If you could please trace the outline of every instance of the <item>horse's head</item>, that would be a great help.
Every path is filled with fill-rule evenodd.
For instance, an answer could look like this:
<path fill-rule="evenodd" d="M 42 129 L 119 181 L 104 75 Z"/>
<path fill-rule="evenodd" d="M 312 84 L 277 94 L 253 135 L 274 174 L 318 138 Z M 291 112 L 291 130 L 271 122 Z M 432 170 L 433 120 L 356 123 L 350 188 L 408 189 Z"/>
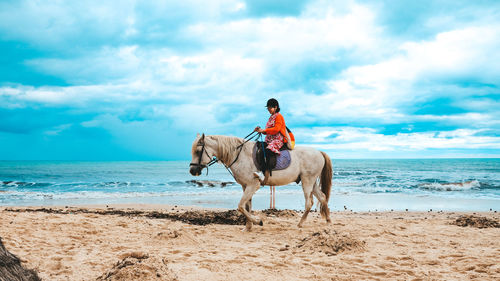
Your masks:
<path fill-rule="evenodd" d="M 207 167 L 207 166 L 212 160 L 214 158 L 216 142 L 209 137 L 205 137 L 204 133 L 202 136 L 198 134 L 192 145 L 192 160 L 190 164 L 190 172 L 193 176 L 197 176 L 201 175 L 202 169 Z"/>

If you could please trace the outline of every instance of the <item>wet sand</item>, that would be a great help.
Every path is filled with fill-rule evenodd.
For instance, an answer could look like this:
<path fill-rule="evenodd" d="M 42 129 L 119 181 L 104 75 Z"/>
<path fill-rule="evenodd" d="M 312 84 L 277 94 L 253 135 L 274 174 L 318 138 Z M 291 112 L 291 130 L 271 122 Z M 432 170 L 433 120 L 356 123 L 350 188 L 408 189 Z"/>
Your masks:
<path fill-rule="evenodd" d="M 467 279 L 500 280 L 500 241 L 499 214 L 494 212 L 471 213 L 443 212 L 332 212 L 332 224 L 327 225 L 317 212 L 311 213 L 303 228 L 296 227 L 302 213 L 293 211 L 257 211 L 253 213 L 263 218 L 264 226 L 254 226 L 252 232 L 242 232 L 241 218 L 237 211 L 164 206 L 119 206 L 58 207 L 44 208 L 9 207 L 0 209 L 0 236 L 8 250 L 19 257 L 25 267 L 35 269 L 43 280 L 278 280 L 463 280 Z"/>

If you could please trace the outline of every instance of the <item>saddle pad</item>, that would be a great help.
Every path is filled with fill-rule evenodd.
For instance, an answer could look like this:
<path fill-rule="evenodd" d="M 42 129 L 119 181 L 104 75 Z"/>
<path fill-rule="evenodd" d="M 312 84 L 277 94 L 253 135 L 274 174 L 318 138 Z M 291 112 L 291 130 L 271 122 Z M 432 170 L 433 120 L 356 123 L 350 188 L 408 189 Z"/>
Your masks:
<path fill-rule="evenodd" d="M 276 166 L 273 170 L 273 171 L 278 170 L 282 170 L 288 168 L 291 162 L 291 158 L 290 151 L 288 150 L 282 150 L 280 154 L 281 155 L 277 155 L 277 161 Z M 260 168 L 258 164 L 256 155 L 257 153 L 257 145 L 258 144 L 254 145 L 252 156 L 255 165 L 260 171 Z"/>

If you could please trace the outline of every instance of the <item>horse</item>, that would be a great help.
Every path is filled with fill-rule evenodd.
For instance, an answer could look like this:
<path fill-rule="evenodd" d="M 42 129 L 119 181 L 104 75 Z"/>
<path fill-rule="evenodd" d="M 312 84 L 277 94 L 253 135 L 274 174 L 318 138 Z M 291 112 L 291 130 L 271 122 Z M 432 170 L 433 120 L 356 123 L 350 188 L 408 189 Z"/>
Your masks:
<path fill-rule="evenodd" d="M 220 162 L 231 171 L 236 182 L 242 186 L 243 195 L 238 205 L 238 209 L 246 218 L 246 225 L 244 230 L 250 231 L 253 224 L 263 225 L 262 219 L 251 215 L 253 194 L 261 187 L 261 182 L 253 173 L 259 171 L 255 165 L 252 156 L 255 141 L 246 141 L 242 138 L 230 136 L 198 134 L 193 143 L 191 151 L 192 159 L 190 166 L 190 173 L 194 176 L 200 176 L 203 169 L 216 162 Z M 314 203 L 313 194 L 320 203 L 320 213 L 327 223 L 331 223 L 330 214 L 328 203 L 331 191 L 332 179 L 332 163 L 330 157 L 324 152 L 308 147 L 297 146 L 290 152 L 292 161 L 286 169 L 273 171 L 266 184 L 276 186 L 280 186 L 301 180 L 305 201 L 305 211 L 300 220 L 298 227 L 302 227 Z"/>

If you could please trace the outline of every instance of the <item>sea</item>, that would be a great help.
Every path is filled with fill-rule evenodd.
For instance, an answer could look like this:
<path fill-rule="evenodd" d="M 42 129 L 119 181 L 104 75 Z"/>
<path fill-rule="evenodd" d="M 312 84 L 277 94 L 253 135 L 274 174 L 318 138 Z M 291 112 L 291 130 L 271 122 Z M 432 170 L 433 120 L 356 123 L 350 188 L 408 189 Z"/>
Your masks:
<path fill-rule="evenodd" d="M 230 209 L 236 209 L 242 194 L 242 190 L 222 164 L 213 165 L 199 177 L 192 176 L 189 172 L 189 161 L 128 161 L 112 162 L 64 161 L 0 161 L 0 206 L 70 206 L 126 204 L 175 205 Z M 329 204 L 332 210 L 345 211 L 500 211 L 500 159 L 332 159 L 334 172 L 332 190 Z M 276 208 L 300 210 L 304 208 L 304 197 L 300 184 L 293 183 L 288 185 L 276 187 Z M 253 208 L 260 210 L 269 208 L 270 200 L 270 188 L 266 186 L 256 192 L 252 200 Z"/>

